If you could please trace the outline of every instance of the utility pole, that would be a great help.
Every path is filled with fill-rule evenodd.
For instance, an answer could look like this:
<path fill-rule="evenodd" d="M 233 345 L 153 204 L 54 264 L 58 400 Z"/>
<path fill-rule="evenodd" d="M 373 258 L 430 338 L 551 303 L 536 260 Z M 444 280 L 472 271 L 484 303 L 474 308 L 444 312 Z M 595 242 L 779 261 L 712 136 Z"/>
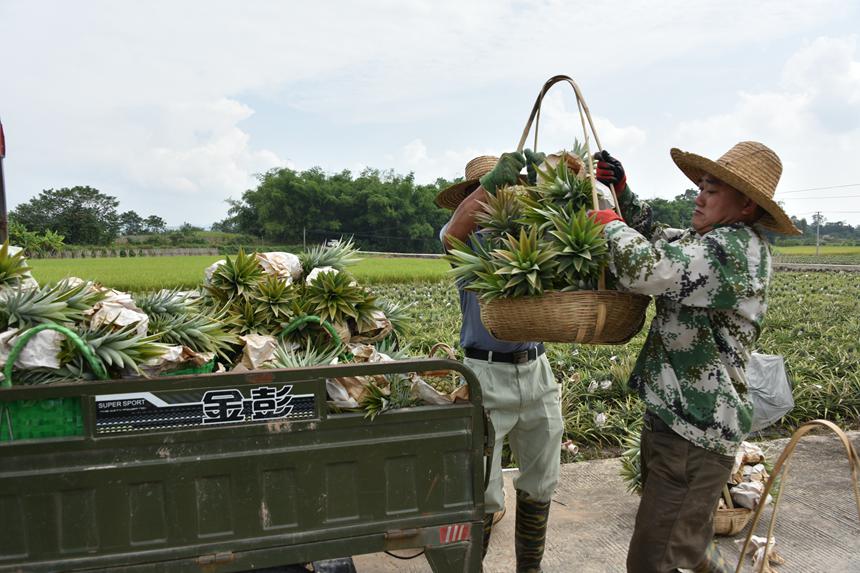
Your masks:
<path fill-rule="evenodd" d="M 0 119 L 0 242 L 5 242 L 8 238 L 8 224 L 6 204 L 5 182 L 3 168 L 3 160 L 5 156 L 5 140 L 2 123 Z"/>
<path fill-rule="evenodd" d="M 821 212 L 817 210 L 816 215 L 816 257 L 820 256 L 819 255 L 819 238 L 820 234 Z"/>
<path fill-rule="evenodd" d="M 306 250 L 306 228 L 307 227 L 303 226 L 303 250 Z"/>

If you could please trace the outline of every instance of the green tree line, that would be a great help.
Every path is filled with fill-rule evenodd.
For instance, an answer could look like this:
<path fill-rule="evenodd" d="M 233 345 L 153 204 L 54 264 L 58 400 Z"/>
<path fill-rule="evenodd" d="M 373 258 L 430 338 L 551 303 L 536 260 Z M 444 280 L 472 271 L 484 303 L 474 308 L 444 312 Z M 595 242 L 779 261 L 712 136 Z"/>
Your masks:
<path fill-rule="evenodd" d="M 261 174 L 257 188 L 245 191 L 240 200 L 229 201 L 228 218 L 212 226 L 215 230 L 255 235 L 272 244 L 298 244 L 304 241 L 317 242 L 350 235 L 363 250 L 402 252 L 438 252 L 441 247 L 437 235 L 451 213 L 434 205 L 434 198 L 449 182 L 439 178 L 434 185 L 417 185 L 412 174 L 403 176 L 390 171 L 366 169 L 354 177 L 349 170 L 327 175 L 320 167 L 302 171 L 280 168 Z"/>

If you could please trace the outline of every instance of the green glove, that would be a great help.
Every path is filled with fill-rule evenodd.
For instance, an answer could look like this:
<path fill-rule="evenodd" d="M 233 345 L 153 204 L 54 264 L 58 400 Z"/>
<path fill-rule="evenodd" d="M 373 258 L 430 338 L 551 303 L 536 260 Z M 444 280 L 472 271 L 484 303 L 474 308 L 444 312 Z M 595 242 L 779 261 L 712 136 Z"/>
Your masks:
<path fill-rule="evenodd" d="M 526 167 L 527 169 L 527 180 L 530 185 L 535 185 L 537 182 L 537 174 L 536 167 L 542 164 L 546 158 L 546 154 L 542 152 L 534 152 L 527 148 L 523 150 L 527 163 Z"/>
<path fill-rule="evenodd" d="M 495 194 L 496 189 L 509 185 L 514 185 L 518 183 L 519 179 L 519 173 L 526 164 L 526 160 L 522 153 L 518 152 L 512 152 L 508 153 L 503 153 L 496 165 L 491 171 L 480 178 L 480 184 L 489 194 Z"/>

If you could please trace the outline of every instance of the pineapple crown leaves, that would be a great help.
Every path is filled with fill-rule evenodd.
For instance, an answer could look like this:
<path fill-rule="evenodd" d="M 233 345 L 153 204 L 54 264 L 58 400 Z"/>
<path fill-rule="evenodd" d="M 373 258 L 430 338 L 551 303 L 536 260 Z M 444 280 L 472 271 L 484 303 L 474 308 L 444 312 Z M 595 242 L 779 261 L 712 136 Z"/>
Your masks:
<path fill-rule="evenodd" d="M 523 296 L 538 295 L 551 288 L 555 270 L 558 265 L 556 258 L 558 253 L 552 244 L 538 239 L 538 230 L 532 226 L 529 231 L 521 228 L 519 236 L 507 235 L 504 240 L 505 248 L 494 249 L 493 256 L 500 262 L 495 274 L 505 277 L 507 281 L 504 288 L 508 296 Z"/>
<path fill-rule="evenodd" d="M 99 302 L 105 299 L 107 295 L 104 291 L 93 288 L 93 282 L 83 282 L 73 285 L 70 279 L 63 279 L 54 286 L 58 294 L 58 300 L 64 301 L 69 309 L 70 309 L 70 317 L 77 321 L 81 319 L 82 315 L 71 311 L 84 311 L 89 310 Z"/>
<path fill-rule="evenodd" d="M 376 314 L 382 310 L 378 302 L 377 297 L 367 290 L 364 290 L 364 298 L 355 304 L 355 308 L 356 316 L 354 317 L 356 325 L 356 332 L 365 332 L 376 327 Z"/>
<path fill-rule="evenodd" d="M 273 360 L 264 367 L 274 368 L 298 368 L 332 364 L 338 357 L 342 349 L 341 347 L 334 347 L 322 350 L 312 344 L 308 338 L 305 346 L 296 348 L 293 344 L 286 343 L 282 341 L 276 347 Z"/>
<path fill-rule="evenodd" d="M 603 226 L 587 215 L 585 209 L 580 209 L 575 215 L 569 216 L 565 213 L 560 213 L 550 217 L 553 227 L 549 232 L 559 253 L 558 258 L 559 264 L 558 273 L 563 276 L 569 283 L 594 278 L 607 263 L 608 253 L 607 242 L 603 235 Z"/>
<path fill-rule="evenodd" d="M 298 255 L 303 271 L 303 276 L 307 276 L 310 271 L 315 268 L 328 266 L 342 272 L 347 266 L 354 264 L 362 260 L 357 257 L 358 250 L 354 245 L 352 237 L 345 241 L 341 238 L 327 244 L 317 245 L 310 248 Z"/>
<path fill-rule="evenodd" d="M 557 204 L 563 204 L 572 201 L 575 208 L 590 205 L 592 185 L 590 179 L 578 177 L 568 166 L 566 161 L 560 160 L 555 167 L 547 165 L 546 169 L 536 168 L 538 179 L 535 189 L 542 199 Z"/>
<path fill-rule="evenodd" d="M 386 299 L 378 299 L 377 304 L 392 325 L 393 331 L 398 339 L 402 339 L 406 337 L 411 333 L 414 316 L 410 309 L 418 303 L 416 301 L 406 304 Z"/>
<path fill-rule="evenodd" d="M 478 277 L 480 272 L 495 272 L 491 262 L 492 255 L 480 237 L 474 233 L 470 235 L 468 244 L 451 235 L 446 236 L 450 247 L 446 254 L 443 258 L 451 264 L 452 268 L 449 272 L 455 279 L 468 284 L 474 282 Z"/>
<path fill-rule="evenodd" d="M 116 372 L 128 369 L 140 375 L 139 364 L 153 358 L 161 356 L 166 350 L 166 345 L 156 342 L 157 336 L 150 335 L 146 336 L 136 333 L 137 324 L 131 324 L 119 329 L 112 323 L 107 323 L 93 330 L 85 330 L 78 333 L 82 340 L 105 365 Z M 83 358 L 79 356 L 77 349 L 70 341 L 64 341 L 61 356 L 61 362 L 70 358 L 75 358 L 71 362 L 79 368 Z"/>
<path fill-rule="evenodd" d="M 519 222 L 522 212 L 522 206 L 520 199 L 524 188 L 520 186 L 509 186 L 497 190 L 495 194 L 488 197 L 486 202 L 479 202 L 483 209 L 475 214 L 475 220 L 480 228 L 493 236 L 500 237 L 506 233 L 515 234 L 521 226 Z"/>
<path fill-rule="evenodd" d="M 0 248 L 0 285 L 17 285 L 26 275 L 31 269 L 27 264 L 23 249 L 19 250 L 15 253 L 11 253 L 10 243 L 7 239 Z"/>
<path fill-rule="evenodd" d="M 84 292 L 88 286 L 86 282 L 72 287 L 68 281 L 62 281 L 55 285 L 47 285 L 31 290 L 25 290 L 18 288 L 6 290 L 0 296 L 0 323 L 5 329 L 11 326 L 26 327 L 41 323 L 51 322 L 63 324 L 77 322 L 83 320 L 82 311 L 89 308 L 105 295 Z"/>
<path fill-rule="evenodd" d="M 178 287 L 173 289 L 163 289 L 158 291 L 139 294 L 133 296 L 135 304 L 148 315 L 151 317 L 158 315 L 183 315 L 192 312 L 198 305 L 199 299 L 195 297 L 192 293 L 180 291 Z"/>
<path fill-rule="evenodd" d="M 229 315 L 228 322 L 233 325 L 233 331 L 241 334 L 254 333 L 266 333 L 276 327 L 270 321 L 271 316 L 267 312 L 266 307 L 254 300 L 245 298 L 240 298 L 232 302 L 229 307 Z"/>
<path fill-rule="evenodd" d="M 272 275 L 267 275 L 265 279 L 261 280 L 257 285 L 253 296 L 255 300 L 259 302 L 262 308 L 275 320 L 286 320 L 294 315 L 293 302 L 298 298 L 299 294 L 296 287 L 277 277 Z"/>
<path fill-rule="evenodd" d="M 226 257 L 224 264 L 217 266 L 210 279 L 209 290 L 220 291 L 220 298 L 249 297 L 251 292 L 259 281 L 263 274 L 263 270 L 254 254 L 247 254 L 240 248 L 235 258 Z"/>
<path fill-rule="evenodd" d="M 149 332 L 155 337 L 156 341 L 168 344 L 181 344 L 197 352 L 214 352 L 220 357 L 226 360 L 230 351 L 240 343 L 239 339 L 228 330 L 229 325 L 214 317 L 203 314 L 191 313 L 175 315 L 159 314 L 151 318 L 149 325 Z"/>
<path fill-rule="evenodd" d="M 331 322 L 340 322 L 349 317 L 357 320 L 358 316 L 355 306 L 364 301 L 366 296 L 363 290 L 355 284 L 351 276 L 344 272 L 324 272 L 317 275 L 305 289 L 305 300 L 308 304 L 312 313 L 317 315 L 321 319 Z"/>

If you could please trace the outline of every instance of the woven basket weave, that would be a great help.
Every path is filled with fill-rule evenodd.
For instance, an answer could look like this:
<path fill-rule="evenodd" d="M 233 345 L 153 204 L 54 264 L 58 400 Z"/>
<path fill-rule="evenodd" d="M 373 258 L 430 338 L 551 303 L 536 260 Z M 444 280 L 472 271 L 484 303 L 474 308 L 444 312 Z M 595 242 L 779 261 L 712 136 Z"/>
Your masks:
<path fill-rule="evenodd" d="M 716 535 L 729 536 L 733 536 L 742 531 L 752 517 L 753 511 L 745 508 L 735 508 L 731 509 L 725 508 L 721 508 L 716 511 L 714 518 L 714 530 Z"/>
<path fill-rule="evenodd" d="M 497 339 L 508 341 L 566 342 L 600 344 L 621 344 L 627 342 L 641 330 L 645 319 L 645 311 L 650 301 L 648 296 L 605 290 L 593 291 L 550 292 L 542 296 L 510 299 L 496 299 L 488 302 L 480 301 L 481 319 L 488 331 Z"/>

